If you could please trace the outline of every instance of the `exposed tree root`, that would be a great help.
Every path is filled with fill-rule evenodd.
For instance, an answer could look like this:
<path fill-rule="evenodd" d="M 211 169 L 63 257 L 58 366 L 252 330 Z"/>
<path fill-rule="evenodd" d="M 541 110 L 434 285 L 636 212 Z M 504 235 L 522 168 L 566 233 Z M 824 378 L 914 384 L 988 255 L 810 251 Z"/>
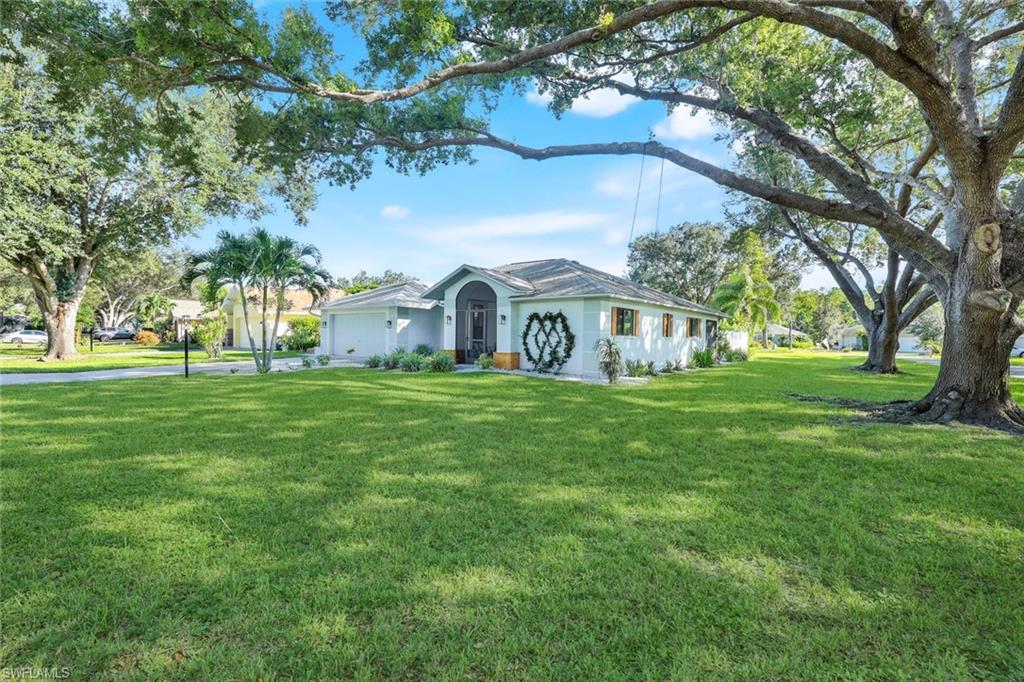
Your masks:
<path fill-rule="evenodd" d="M 862 364 L 854 367 L 855 370 L 879 374 L 904 374 L 895 364 L 890 367 L 885 367 L 879 364 L 867 361 Z"/>
<path fill-rule="evenodd" d="M 884 403 L 872 403 L 848 399 L 789 393 L 788 397 L 807 402 L 819 402 L 846 408 L 860 413 L 853 421 L 901 424 L 961 424 L 982 427 L 1018 435 L 1024 435 L 1024 410 L 1011 401 L 1004 404 L 993 404 L 965 406 L 963 398 L 958 392 L 953 391 L 938 399 L 926 398 L 917 402 L 907 401 L 895 401 Z"/>

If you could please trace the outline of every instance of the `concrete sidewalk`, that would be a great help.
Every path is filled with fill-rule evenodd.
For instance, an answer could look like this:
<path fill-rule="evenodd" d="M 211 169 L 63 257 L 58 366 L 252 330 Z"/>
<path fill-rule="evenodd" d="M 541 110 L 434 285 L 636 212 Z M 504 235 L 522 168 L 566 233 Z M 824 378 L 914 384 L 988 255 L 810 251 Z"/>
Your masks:
<path fill-rule="evenodd" d="M 23 373 L 0 373 L 0 387 L 21 385 L 143 378 L 161 376 L 184 376 L 184 364 L 129 368 L 71 372 Z M 190 373 L 230 373 L 232 369 L 241 374 L 255 374 L 255 366 L 251 359 L 235 361 L 214 363 L 190 363 L 189 367 Z M 301 358 L 292 357 L 275 360 L 272 372 L 301 370 Z M 334 359 L 327 367 L 316 366 L 308 369 L 319 369 L 343 366 L 359 366 L 351 361 Z"/>

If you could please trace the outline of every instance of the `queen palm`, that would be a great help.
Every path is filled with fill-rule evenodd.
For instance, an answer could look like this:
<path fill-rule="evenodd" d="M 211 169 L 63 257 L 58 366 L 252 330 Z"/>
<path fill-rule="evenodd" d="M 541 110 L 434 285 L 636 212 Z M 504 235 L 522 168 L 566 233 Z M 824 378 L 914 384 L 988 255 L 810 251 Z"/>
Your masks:
<path fill-rule="evenodd" d="M 758 328 L 763 329 L 765 348 L 768 344 L 768 324 L 779 316 L 781 309 L 775 298 L 774 289 L 766 278 L 760 278 L 748 267 L 743 267 L 723 282 L 716 291 L 712 300 L 712 304 L 727 313 L 739 324 L 744 325 L 751 334 Z"/>
<path fill-rule="evenodd" d="M 136 312 L 139 318 L 153 328 L 155 327 L 156 321 L 161 315 L 171 312 L 172 304 L 168 297 L 160 293 L 149 293 L 141 298 L 137 305 Z"/>
<path fill-rule="evenodd" d="M 234 285 L 239 292 L 248 340 L 257 371 L 261 373 L 269 372 L 272 366 L 281 314 L 286 306 L 286 290 L 299 289 L 309 292 L 315 305 L 327 295 L 332 278 L 320 265 L 321 257 L 319 250 L 286 237 L 273 236 L 262 228 L 256 228 L 248 235 L 234 235 L 225 231 L 218 233 L 218 245 L 211 250 L 193 255 L 189 260 L 183 284 L 189 286 L 197 279 L 204 278 L 209 286 Z M 260 350 L 257 349 L 249 321 L 249 303 L 256 303 L 260 314 L 262 335 Z M 272 304 L 275 310 L 275 320 L 268 339 L 268 317 Z M 256 290 L 252 301 L 246 293 L 248 288 Z"/>

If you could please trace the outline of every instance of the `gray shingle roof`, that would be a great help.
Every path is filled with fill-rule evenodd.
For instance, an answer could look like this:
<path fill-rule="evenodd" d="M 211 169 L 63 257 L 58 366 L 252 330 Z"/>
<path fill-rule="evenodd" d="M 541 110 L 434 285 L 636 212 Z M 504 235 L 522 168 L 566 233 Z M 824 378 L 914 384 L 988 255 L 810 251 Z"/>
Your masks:
<path fill-rule="evenodd" d="M 632 281 L 565 259 L 552 259 L 506 264 L 490 269 L 526 283 L 531 289 L 514 298 L 597 296 L 608 296 L 674 307 L 681 307 L 719 317 L 727 317 L 722 311 L 690 301 Z"/>
<path fill-rule="evenodd" d="M 424 284 L 417 281 L 411 281 L 393 285 L 385 286 L 336 299 L 322 307 L 333 309 L 357 306 L 372 307 L 370 306 L 383 307 L 393 306 L 428 309 L 440 303 L 437 301 L 425 299 L 422 295 L 429 288 Z"/>

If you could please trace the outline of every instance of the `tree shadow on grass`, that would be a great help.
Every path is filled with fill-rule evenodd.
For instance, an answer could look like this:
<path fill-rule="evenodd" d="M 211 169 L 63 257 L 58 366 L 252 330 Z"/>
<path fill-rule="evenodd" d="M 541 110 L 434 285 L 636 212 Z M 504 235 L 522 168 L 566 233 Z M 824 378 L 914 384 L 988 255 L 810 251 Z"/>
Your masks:
<path fill-rule="evenodd" d="M 669 377 L 627 390 L 499 375 L 412 376 L 345 370 L 289 375 L 124 382 L 93 391 L 81 386 L 5 391 L 3 612 L 5 664 L 68 664 L 82 677 L 113 675 L 372 677 L 814 676 L 1011 674 L 1024 628 L 1006 628 L 1021 616 L 1020 455 L 1008 438 L 921 428 L 835 426 L 831 408 L 785 400 L 781 389 L 816 386 L 796 362 L 789 371 L 757 363 Z"/>

